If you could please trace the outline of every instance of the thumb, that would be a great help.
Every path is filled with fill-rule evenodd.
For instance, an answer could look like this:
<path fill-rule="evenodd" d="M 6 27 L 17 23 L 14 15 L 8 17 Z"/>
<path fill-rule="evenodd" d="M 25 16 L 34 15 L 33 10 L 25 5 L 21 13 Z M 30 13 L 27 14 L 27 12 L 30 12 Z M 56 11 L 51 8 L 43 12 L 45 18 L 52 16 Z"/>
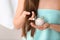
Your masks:
<path fill-rule="evenodd" d="M 35 14 L 32 10 L 32 14 L 31 18 L 34 18 L 35 16 Z"/>
<path fill-rule="evenodd" d="M 35 14 L 32 10 L 32 15 L 29 19 L 29 20 L 33 20 L 34 16 L 35 18 Z"/>

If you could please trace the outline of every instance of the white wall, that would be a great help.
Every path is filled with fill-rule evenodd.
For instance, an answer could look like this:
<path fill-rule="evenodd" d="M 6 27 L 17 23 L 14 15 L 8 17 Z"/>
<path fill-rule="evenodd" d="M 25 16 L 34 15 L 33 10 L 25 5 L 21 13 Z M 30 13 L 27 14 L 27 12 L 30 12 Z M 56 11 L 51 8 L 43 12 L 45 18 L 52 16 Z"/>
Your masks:
<path fill-rule="evenodd" d="M 15 13 L 17 5 L 18 0 L 0 0 L 0 24 L 10 29 L 11 29 L 15 28 L 13 27 L 13 23 L 12 20 L 13 22 L 13 17 Z"/>
<path fill-rule="evenodd" d="M 20 30 L 18 31 L 19 30 L 14 30 L 13 22 L 11 21 L 13 21 L 13 17 L 14 17 L 17 5 L 18 0 L 0 0 L 0 40 L 21 40 L 20 34 L 21 36 L 21 31 Z M 12 30 L 11 31 L 11 29 L 12 29 Z"/>

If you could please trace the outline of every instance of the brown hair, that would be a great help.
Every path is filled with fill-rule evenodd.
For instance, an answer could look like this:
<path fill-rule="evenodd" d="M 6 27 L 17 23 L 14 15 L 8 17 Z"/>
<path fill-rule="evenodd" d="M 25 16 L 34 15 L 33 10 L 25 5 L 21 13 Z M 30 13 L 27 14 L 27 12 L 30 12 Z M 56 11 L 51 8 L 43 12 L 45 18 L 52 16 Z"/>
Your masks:
<path fill-rule="evenodd" d="M 28 24 L 32 21 L 33 22 L 35 21 L 30 20 L 29 22 L 28 18 L 31 17 L 32 13 L 33 10 L 35 14 L 35 17 L 37 17 L 37 11 L 39 3 L 39 0 L 25 0 L 24 7 L 24 11 L 27 11 L 31 13 L 29 16 L 27 16 L 26 22 L 24 27 L 22 29 L 23 33 L 23 37 L 24 35 L 26 38 L 27 32 L 31 30 L 31 36 L 33 37 L 35 32 L 35 28 L 31 27 L 32 26 Z"/>

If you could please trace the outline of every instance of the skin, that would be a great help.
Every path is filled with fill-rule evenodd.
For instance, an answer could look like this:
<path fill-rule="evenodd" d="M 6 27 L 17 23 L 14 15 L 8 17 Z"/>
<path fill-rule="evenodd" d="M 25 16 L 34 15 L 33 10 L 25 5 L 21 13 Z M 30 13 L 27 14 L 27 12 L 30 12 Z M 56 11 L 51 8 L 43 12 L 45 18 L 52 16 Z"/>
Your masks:
<path fill-rule="evenodd" d="M 15 28 L 19 29 L 23 27 L 25 23 L 26 19 L 26 15 L 30 15 L 30 13 L 22 10 L 24 9 L 23 5 L 24 7 L 24 0 L 18 0 L 18 5 L 17 9 L 16 14 L 13 21 Z M 40 0 L 39 5 L 39 7 L 37 8 L 42 9 L 51 9 L 56 10 L 60 10 L 60 0 Z M 56 24 L 52 24 L 46 23 L 39 27 L 38 27 L 33 23 L 31 21 L 30 25 L 35 28 L 42 30 L 45 30 L 47 28 L 53 29 L 54 30 L 58 32 L 60 32 L 60 25 Z M 34 18 L 34 12 L 31 13 L 33 14 L 31 18 L 28 19 L 31 20 Z M 48 27 L 48 26 L 49 26 L 50 27 Z"/>

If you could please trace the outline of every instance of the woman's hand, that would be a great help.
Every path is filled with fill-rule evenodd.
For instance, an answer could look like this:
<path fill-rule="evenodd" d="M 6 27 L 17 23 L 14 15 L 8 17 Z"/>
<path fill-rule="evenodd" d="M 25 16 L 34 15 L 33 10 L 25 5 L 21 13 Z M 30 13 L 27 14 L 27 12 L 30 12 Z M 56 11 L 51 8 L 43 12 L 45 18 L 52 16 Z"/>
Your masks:
<path fill-rule="evenodd" d="M 29 13 L 31 12 L 23 11 L 21 15 L 18 14 L 15 16 L 13 21 L 15 28 L 19 29 L 19 28 L 23 27 L 26 21 L 26 16 L 31 14 Z"/>
<path fill-rule="evenodd" d="M 30 25 L 35 28 L 42 30 L 43 30 L 49 27 L 49 24 L 48 23 L 44 23 L 44 24 L 40 26 L 36 26 L 32 21 L 30 24 Z M 33 19 L 35 16 L 34 12 L 32 10 L 32 15 L 29 19 L 29 20 L 33 20 Z"/>
<path fill-rule="evenodd" d="M 46 23 L 40 26 L 36 26 L 32 21 L 30 24 L 31 26 L 40 30 L 43 30 L 49 27 L 49 25 L 50 24 Z"/>

